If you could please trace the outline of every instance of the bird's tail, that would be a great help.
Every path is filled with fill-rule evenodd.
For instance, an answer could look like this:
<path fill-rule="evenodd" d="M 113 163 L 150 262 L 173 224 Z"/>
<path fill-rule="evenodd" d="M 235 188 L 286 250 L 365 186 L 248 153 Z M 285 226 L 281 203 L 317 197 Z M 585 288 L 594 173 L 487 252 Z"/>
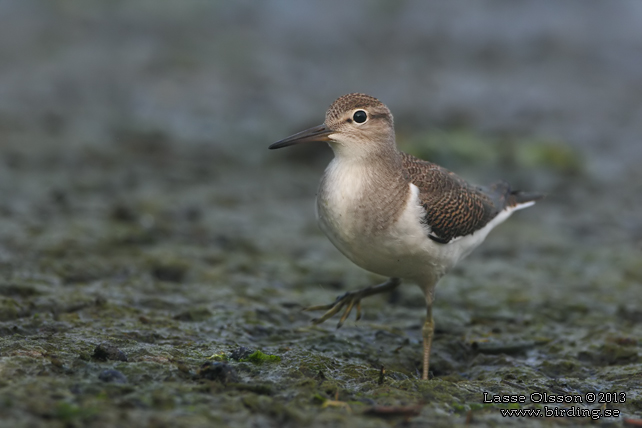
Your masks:
<path fill-rule="evenodd" d="M 542 193 L 533 192 L 515 191 L 511 191 L 508 198 L 508 206 L 514 207 L 514 209 L 521 209 L 526 208 L 532 205 L 537 201 L 545 197 L 546 195 Z"/>

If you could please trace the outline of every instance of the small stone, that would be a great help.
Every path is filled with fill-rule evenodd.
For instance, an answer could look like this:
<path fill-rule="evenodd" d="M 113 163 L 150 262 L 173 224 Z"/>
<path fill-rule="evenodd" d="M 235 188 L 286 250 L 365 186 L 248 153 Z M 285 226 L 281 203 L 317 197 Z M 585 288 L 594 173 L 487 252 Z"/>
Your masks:
<path fill-rule="evenodd" d="M 253 350 L 242 346 L 230 353 L 230 358 L 238 361 L 239 360 L 243 359 L 248 357 L 256 351 Z"/>
<path fill-rule="evenodd" d="M 233 367 L 226 363 L 222 362 L 207 362 L 201 366 L 198 372 L 200 378 L 218 381 L 224 384 L 231 382 L 238 382 L 238 377 L 236 371 Z"/>
<path fill-rule="evenodd" d="M 126 354 L 116 347 L 108 343 L 104 343 L 97 346 L 94 351 L 92 358 L 99 361 L 105 361 L 109 360 L 120 361 L 128 361 Z"/>

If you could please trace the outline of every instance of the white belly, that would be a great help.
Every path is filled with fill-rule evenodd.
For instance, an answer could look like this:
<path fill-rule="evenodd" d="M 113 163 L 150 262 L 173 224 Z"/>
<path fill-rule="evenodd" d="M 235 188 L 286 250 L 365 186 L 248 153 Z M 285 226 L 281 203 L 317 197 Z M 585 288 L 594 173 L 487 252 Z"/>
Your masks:
<path fill-rule="evenodd" d="M 373 216 L 365 210 L 382 209 L 377 204 L 377 194 L 364 198 L 362 193 L 369 189 L 362 181 L 367 175 L 367 171 L 360 171 L 359 167 L 342 165 L 335 158 L 327 168 L 317 199 L 317 216 L 320 227 L 336 247 L 347 257 L 357 265 L 369 271 L 385 276 L 402 278 L 422 282 L 429 276 L 437 280 L 459 261 L 466 256 L 484 240 L 490 230 L 503 221 L 511 214 L 512 210 L 503 211 L 485 227 L 471 235 L 456 239 L 447 244 L 438 244 L 427 237 L 431 229 L 420 221 L 424 218 L 425 212 L 419 201 L 419 189 L 413 184 L 408 184 L 411 195 L 406 198 L 404 209 L 397 218 L 382 230 L 374 229 L 369 221 Z"/>

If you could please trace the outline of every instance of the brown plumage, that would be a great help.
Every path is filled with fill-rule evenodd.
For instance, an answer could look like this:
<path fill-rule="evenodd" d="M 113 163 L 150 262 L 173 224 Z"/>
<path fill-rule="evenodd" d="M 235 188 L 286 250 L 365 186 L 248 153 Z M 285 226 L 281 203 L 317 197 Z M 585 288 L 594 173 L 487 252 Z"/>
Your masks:
<path fill-rule="evenodd" d="M 541 199 L 543 195 L 535 193 L 528 194 L 518 191 L 511 191 L 509 184 L 500 180 L 488 187 L 476 186 L 470 184 L 452 172 L 431 162 L 427 162 L 405 153 L 401 153 L 403 167 L 410 181 L 420 189 L 420 201 L 426 211 L 425 222 L 432 229 L 428 237 L 436 242 L 445 244 L 458 237 L 469 235 L 482 228 L 504 209 L 518 204 Z"/>

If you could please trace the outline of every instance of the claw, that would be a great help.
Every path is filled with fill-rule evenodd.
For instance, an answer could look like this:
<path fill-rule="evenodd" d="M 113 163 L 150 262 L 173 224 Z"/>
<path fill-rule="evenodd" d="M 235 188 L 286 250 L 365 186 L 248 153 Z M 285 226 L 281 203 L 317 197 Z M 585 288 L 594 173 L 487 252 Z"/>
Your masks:
<path fill-rule="evenodd" d="M 321 305 L 313 306 L 302 309 L 302 311 L 327 310 L 321 317 L 313 319 L 312 323 L 316 325 L 322 323 L 336 314 L 345 306 L 346 306 L 345 310 L 338 323 L 336 328 L 340 328 L 344 323 L 352 311 L 356 304 L 357 310 L 357 321 L 361 316 L 361 307 L 360 302 L 363 293 L 359 292 L 353 292 L 351 293 L 346 293 L 338 297 L 337 298 L 334 303 L 327 305 Z"/>
<path fill-rule="evenodd" d="M 301 310 L 306 311 L 327 310 L 321 317 L 312 319 L 312 323 L 316 325 L 322 323 L 336 314 L 345 306 L 345 310 L 338 323 L 336 328 L 340 328 L 347 319 L 355 305 L 356 307 L 356 321 L 360 320 L 362 315 L 361 306 L 361 299 L 372 295 L 390 291 L 394 289 L 400 285 L 401 281 L 396 278 L 392 278 L 384 283 L 376 286 L 369 287 L 353 292 L 347 292 L 342 295 L 338 296 L 332 304 L 311 306 Z"/>
<path fill-rule="evenodd" d="M 310 307 L 303 309 L 307 311 L 316 310 L 323 310 L 328 309 L 327 312 L 320 317 L 312 320 L 313 324 L 318 324 L 323 322 L 335 315 L 344 306 L 345 302 L 339 302 L 329 305 L 323 305 Z"/>
<path fill-rule="evenodd" d="M 352 298 L 350 298 L 344 313 L 339 322 L 338 329 L 345 322 L 349 315 L 356 302 L 360 302 L 360 299 Z"/>

